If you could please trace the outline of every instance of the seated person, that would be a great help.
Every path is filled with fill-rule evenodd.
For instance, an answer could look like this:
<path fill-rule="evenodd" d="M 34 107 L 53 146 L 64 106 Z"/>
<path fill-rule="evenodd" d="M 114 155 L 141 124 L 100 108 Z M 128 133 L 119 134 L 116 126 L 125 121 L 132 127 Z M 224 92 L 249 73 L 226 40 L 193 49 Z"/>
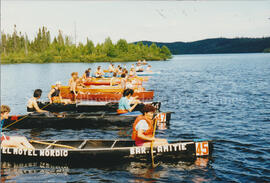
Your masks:
<path fill-rule="evenodd" d="M 138 146 L 145 146 L 150 147 L 152 142 L 153 142 L 153 146 L 164 145 L 168 144 L 167 140 L 165 139 L 161 139 L 153 137 L 154 125 L 153 117 L 156 110 L 157 109 L 153 106 L 148 104 L 142 108 L 143 115 L 139 115 L 136 119 L 133 125 L 132 139 L 135 140 L 135 144 Z"/>
<path fill-rule="evenodd" d="M 15 136 L 5 136 L 1 131 L 1 147 L 11 147 L 15 148 L 30 149 L 34 149 L 34 148 L 28 141 L 25 137 Z M 8 118 L 10 112 L 10 110 L 9 106 L 3 105 L 1 105 L 1 129 L 5 119 L 9 119 Z"/>
<path fill-rule="evenodd" d="M 114 71 L 113 76 L 110 80 L 110 86 L 114 86 L 117 85 L 118 78 L 117 77 L 117 73 L 115 72 Z"/>
<path fill-rule="evenodd" d="M 104 74 L 101 69 L 101 65 L 100 67 L 99 65 L 95 73 L 95 77 L 98 78 L 102 78 L 102 77 Z"/>
<path fill-rule="evenodd" d="M 148 65 L 146 69 L 146 72 L 152 72 L 151 69 L 151 65 Z"/>
<path fill-rule="evenodd" d="M 41 89 L 36 89 L 34 92 L 33 97 L 28 100 L 27 108 L 27 112 L 34 112 L 43 113 L 48 112 L 48 111 L 40 109 L 37 103 L 37 100 L 41 97 L 42 91 Z"/>
<path fill-rule="evenodd" d="M 131 112 L 134 110 L 138 103 L 138 101 L 135 101 L 133 106 L 131 108 L 129 99 L 132 97 L 132 96 L 134 92 L 132 89 L 125 89 L 123 93 L 123 95 L 119 102 L 118 107 L 117 113 L 120 114 L 134 115 L 138 115 L 142 114 L 138 111 Z"/>

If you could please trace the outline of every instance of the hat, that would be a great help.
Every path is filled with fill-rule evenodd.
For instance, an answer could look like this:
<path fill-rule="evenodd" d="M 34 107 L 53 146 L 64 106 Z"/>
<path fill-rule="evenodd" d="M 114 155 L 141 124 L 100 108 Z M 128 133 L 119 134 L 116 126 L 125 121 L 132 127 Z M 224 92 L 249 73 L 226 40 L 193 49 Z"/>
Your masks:
<path fill-rule="evenodd" d="M 61 83 L 62 82 L 58 81 L 54 84 L 59 85 L 61 85 Z"/>

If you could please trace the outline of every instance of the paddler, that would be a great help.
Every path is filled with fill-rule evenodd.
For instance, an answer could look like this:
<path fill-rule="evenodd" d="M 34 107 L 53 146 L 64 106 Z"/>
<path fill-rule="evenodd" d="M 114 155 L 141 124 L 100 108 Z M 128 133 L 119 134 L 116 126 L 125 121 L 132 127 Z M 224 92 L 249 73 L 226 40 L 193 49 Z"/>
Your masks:
<path fill-rule="evenodd" d="M 152 72 L 151 69 L 151 65 L 148 65 L 146 69 L 146 72 Z"/>
<path fill-rule="evenodd" d="M 71 101 L 74 102 L 76 101 L 76 98 L 78 94 L 77 95 L 76 88 L 77 84 L 78 74 L 77 72 L 72 72 L 71 75 L 72 77 L 69 81 L 68 85 L 70 89 L 70 92 L 72 95 Z"/>
<path fill-rule="evenodd" d="M 55 87 L 51 89 L 51 90 L 48 95 L 48 96 L 50 103 L 65 103 L 66 105 L 66 102 L 62 100 L 61 91 L 60 92 L 61 83 L 62 82 L 58 81 L 55 83 Z"/>
<path fill-rule="evenodd" d="M 95 77 L 98 78 L 102 78 L 102 77 L 104 74 L 102 70 L 101 71 L 101 66 L 98 66 L 96 72 L 95 73 Z"/>
<path fill-rule="evenodd" d="M 113 76 L 110 81 L 110 86 L 114 86 L 117 85 L 118 78 L 117 77 L 117 73 L 115 72 L 114 71 Z"/>
<path fill-rule="evenodd" d="M 138 115 L 142 114 L 138 111 L 133 111 L 138 104 L 140 102 L 136 101 L 135 101 L 133 106 L 131 108 L 130 104 L 130 100 L 134 92 L 134 90 L 130 89 L 125 89 L 123 93 L 123 95 L 119 102 L 118 107 L 117 113 L 123 115 Z"/>
<path fill-rule="evenodd" d="M 111 73 L 115 72 L 114 64 L 110 63 L 108 71 Z"/>
<path fill-rule="evenodd" d="M 139 115 L 136 119 L 133 125 L 133 128 L 132 139 L 135 140 L 135 144 L 138 146 L 145 146 L 150 147 L 152 142 L 153 142 L 153 146 L 165 145 L 168 144 L 167 140 L 165 139 L 161 139 L 153 137 L 154 125 L 153 117 L 156 110 L 157 109 L 153 106 L 148 104 L 142 108 L 142 111 L 143 115 Z"/>
<path fill-rule="evenodd" d="M 42 91 L 41 89 L 36 89 L 34 92 L 33 97 L 28 100 L 27 108 L 27 112 L 33 112 L 44 113 L 48 112 L 48 111 L 40 109 L 37 102 L 38 102 L 37 100 L 41 97 Z"/>
<path fill-rule="evenodd" d="M 5 136 L 2 132 L 2 127 L 5 119 L 8 119 L 10 111 L 10 110 L 9 106 L 3 105 L 1 105 L 1 147 L 9 147 L 16 148 L 27 149 L 31 149 L 33 150 L 34 148 L 28 141 L 25 137 L 15 136 Z"/>

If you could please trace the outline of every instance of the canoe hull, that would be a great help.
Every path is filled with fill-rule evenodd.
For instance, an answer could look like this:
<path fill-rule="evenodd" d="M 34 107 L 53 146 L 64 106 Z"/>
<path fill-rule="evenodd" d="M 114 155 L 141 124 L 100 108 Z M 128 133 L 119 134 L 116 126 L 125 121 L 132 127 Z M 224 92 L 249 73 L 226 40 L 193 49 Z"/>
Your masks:
<path fill-rule="evenodd" d="M 113 101 L 118 101 L 121 99 L 122 95 L 122 93 L 97 93 L 93 94 L 91 93 L 87 93 L 81 94 L 83 93 L 79 93 L 77 97 L 78 100 L 85 100 L 102 101 L 108 101 L 106 102 Z M 153 100 L 154 96 L 154 91 L 144 91 L 146 92 L 141 92 L 137 93 L 135 92 L 133 96 L 134 97 L 138 96 L 138 99 L 142 101 L 149 101 Z M 63 98 L 68 99 L 72 99 L 72 94 L 68 93 L 63 93 L 62 96 Z"/>
<path fill-rule="evenodd" d="M 43 142 L 66 145 L 78 148 L 76 149 L 72 149 L 41 144 L 33 142 L 32 143 L 36 150 L 24 150 L 13 148 L 1 148 L 1 153 L 2 161 L 40 162 L 49 162 L 59 164 L 66 164 L 70 165 L 79 164 L 79 165 L 86 164 L 86 166 L 93 166 L 93 164 L 105 164 L 110 162 L 137 161 L 149 161 L 151 157 L 151 152 L 149 147 L 141 147 L 135 146 L 134 141 L 130 140 L 75 140 L 71 141 L 59 140 L 54 141 L 40 141 Z M 186 141 L 174 141 L 167 145 L 154 147 L 153 151 L 156 161 L 169 161 L 174 162 L 178 159 L 186 159 L 191 160 L 200 157 L 207 157 L 211 156 L 213 149 L 213 145 L 211 141 L 204 140 L 200 141 L 184 140 Z"/>
<path fill-rule="evenodd" d="M 21 116 L 12 116 L 7 120 L 5 120 L 4 127 L 5 127 L 22 118 L 25 118 L 20 121 L 16 123 L 11 126 L 12 128 L 27 129 L 31 129 L 35 128 L 42 129 L 46 128 L 65 129 L 74 129 L 91 128 L 95 129 L 100 128 L 112 128 L 131 127 L 135 120 L 137 116 L 121 116 L 114 113 L 113 114 L 107 113 L 101 112 L 103 113 L 64 113 L 54 114 L 50 113 L 50 115 L 40 114 L 30 114 L 26 117 L 25 115 Z M 160 119 L 160 123 L 163 124 L 169 125 L 171 117 L 171 112 L 165 113 L 159 113 L 166 116 L 165 120 Z"/>

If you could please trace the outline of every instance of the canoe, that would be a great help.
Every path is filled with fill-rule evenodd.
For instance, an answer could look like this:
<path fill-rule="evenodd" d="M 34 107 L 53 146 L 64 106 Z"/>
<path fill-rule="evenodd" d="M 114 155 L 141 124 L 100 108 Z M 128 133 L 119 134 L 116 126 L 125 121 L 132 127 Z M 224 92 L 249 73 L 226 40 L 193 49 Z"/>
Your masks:
<path fill-rule="evenodd" d="M 131 162 L 143 162 L 151 164 L 151 152 L 150 147 L 135 146 L 134 141 L 127 139 L 106 140 L 88 139 L 83 140 L 44 140 L 38 141 L 30 140 L 30 143 L 34 146 L 35 150 L 30 150 L 14 148 L 1 147 L 1 156 L 3 162 L 18 162 L 22 163 L 31 162 L 45 162 L 55 164 L 79 166 L 89 166 L 87 167 L 97 166 L 103 164 Z M 155 162 L 176 162 L 181 159 L 190 161 L 199 158 L 207 158 L 211 157 L 213 150 L 213 142 L 209 140 L 200 139 L 202 140 L 178 140 L 170 141 L 168 145 L 159 146 L 153 147 L 153 153 Z"/>
<path fill-rule="evenodd" d="M 78 100 L 85 100 L 102 101 L 108 101 L 106 102 L 113 101 L 118 101 L 121 99 L 122 95 L 122 93 L 93 93 L 95 94 L 87 93 L 79 93 L 77 97 Z M 142 101 L 152 101 L 154 96 L 154 91 L 146 91 L 142 92 L 135 92 L 133 95 L 133 97 L 138 96 L 138 99 Z M 68 93 L 62 93 L 62 98 L 67 99 L 72 99 L 72 94 Z"/>
<path fill-rule="evenodd" d="M 123 91 L 125 90 L 118 86 L 91 86 L 87 87 L 80 87 L 76 89 L 77 92 L 86 93 L 92 93 L 90 94 L 99 93 L 123 93 Z M 70 87 L 68 86 L 61 86 L 60 90 L 62 95 L 65 94 L 69 94 L 70 92 Z M 141 87 L 140 88 L 136 87 L 133 89 L 136 91 L 144 91 L 145 89 Z M 54 88 L 55 86 L 56 85 L 52 85 L 51 88 Z"/>
<path fill-rule="evenodd" d="M 40 108 L 45 108 L 43 109 L 52 112 L 66 112 L 70 111 L 79 112 L 103 112 L 101 111 L 108 112 L 113 112 L 117 111 L 118 107 L 118 102 L 104 102 L 86 101 L 82 101 L 76 104 L 66 104 L 66 105 L 58 103 L 54 103 L 49 105 L 48 106 L 49 102 L 38 102 L 39 109 Z M 159 111 L 161 106 L 161 102 L 146 102 L 144 103 L 138 104 L 134 109 L 133 111 L 141 111 L 143 106 L 146 104 L 150 104 L 156 107 L 157 111 Z"/>
<path fill-rule="evenodd" d="M 135 115 L 126 115 L 122 116 L 115 113 L 100 112 L 88 113 L 64 112 L 62 113 L 33 113 L 26 115 L 14 116 L 10 116 L 4 123 L 4 127 L 9 125 L 18 120 L 22 119 L 22 120 L 12 125 L 11 128 L 30 129 L 36 128 L 41 129 L 47 128 L 64 129 L 73 129 L 92 128 L 97 129 L 95 128 L 116 127 L 131 127 L 135 120 L 137 116 Z M 171 116 L 171 112 L 165 112 L 163 113 L 158 113 L 159 117 L 159 122 L 169 124 Z"/>

